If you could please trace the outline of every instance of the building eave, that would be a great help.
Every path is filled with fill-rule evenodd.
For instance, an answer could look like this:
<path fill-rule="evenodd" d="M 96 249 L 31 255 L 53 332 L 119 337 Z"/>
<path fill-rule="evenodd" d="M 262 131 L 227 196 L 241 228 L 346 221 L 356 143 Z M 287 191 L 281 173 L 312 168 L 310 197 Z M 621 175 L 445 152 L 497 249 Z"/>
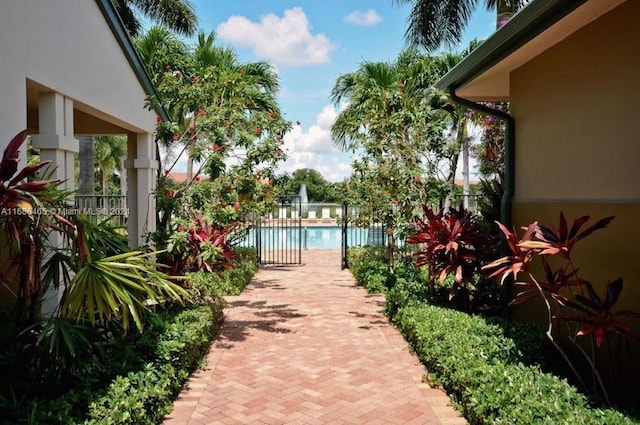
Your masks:
<path fill-rule="evenodd" d="M 160 99 L 159 95 L 130 37 L 126 29 L 111 0 L 96 0 L 96 2 L 129 63 L 136 76 L 147 95 L 156 99 Z M 165 121 L 171 121 L 170 117 L 165 108 L 160 105 L 154 108 L 157 114 Z"/>
<path fill-rule="evenodd" d="M 601 9 L 611 9 L 623 1 L 602 2 L 598 0 L 534 0 L 518 13 L 506 24 L 498 30 L 481 45 L 445 75 L 436 83 L 436 87 L 443 90 L 464 88 L 523 48 L 534 39 L 547 31 L 564 18 L 583 6 L 589 6 L 587 12 L 579 18 L 583 21 L 599 13 L 605 13 Z M 469 90 L 469 98 L 473 100 L 508 100 L 508 81 L 505 93 L 504 86 L 501 91 L 496 89 L 495 85 L 488 90 Z M 535 56 L 543 49 L 559 41 L 555 39 L 546 39 L 533 49 L 528 58 Z M 505 66 L 500 71 L 503 84 L 512 68 Z M 576 26 L 585 22 L 573 23 L 571 27 L 558 36 L 565 36 L 571 31 L 575 31 Z M 460 95 L 467 96 L 464 92 Z M 539 45 L 544 42 L 544 46 Z"/>

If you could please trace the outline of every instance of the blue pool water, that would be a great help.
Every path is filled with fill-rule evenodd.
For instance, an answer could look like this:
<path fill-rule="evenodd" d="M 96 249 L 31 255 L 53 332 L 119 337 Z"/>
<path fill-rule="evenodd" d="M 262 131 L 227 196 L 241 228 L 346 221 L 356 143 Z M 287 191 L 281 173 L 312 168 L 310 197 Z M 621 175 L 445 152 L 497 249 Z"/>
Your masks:
<path fill-rule="evenodd" d="M 295 227 L 280 228 L 262 227 L 261 232 L 263 247 L 270 248 L 297 247 L 300 243 L 302 249 L 341 249 L 342 233 L 341 227 L 337 226 L 310 226 L 299 229 Z M 370 244 L 378 244 L 380 240 L 380 228 L 371 229 L 354 227 L 347 227 L 347 238 L 349 247 L 360 246 Z M 255 245 L 255 229 L 252 229 L 242 245 Z"/>

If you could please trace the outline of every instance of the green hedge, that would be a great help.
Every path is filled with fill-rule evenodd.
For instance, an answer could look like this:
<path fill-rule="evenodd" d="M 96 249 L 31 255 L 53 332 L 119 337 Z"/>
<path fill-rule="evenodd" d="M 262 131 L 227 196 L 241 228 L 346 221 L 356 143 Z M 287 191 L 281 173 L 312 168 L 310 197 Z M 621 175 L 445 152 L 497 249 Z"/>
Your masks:
<path fill-rule="evenodd" d="M 118 376 L 109 386 L 103 395 L 89 405 L 89 419 L 84 424 L 157 424 L 171 409 L 173 401 L 190 375 L 201 363 L 204 356 L 208 351 L 210 342 L 216 334 L 223 313 L 214 306 L 201 306 L 179 312 L 159 336 L 152 358 L 140 371 L 129 373 L 125 376 Z"/>
<path fill-rule="evenodd" d="M 220 274 L 207 272 L 198 272 L 190 274 L 190 280 L 191 286 L 196 288 L 202 295 L 213 297 L 227 295 L 239 295 L 250 281 L 253 276 L 257 271 L 257 260 L 256 253 L 254 248 L 236 248 L 236 263 L 233 268 L 222 271 Z"/>
<path fill-rule="evenodd" d="M 167 328 L 163 334 L 158 338 L 153 361 L 145 366 L 143 370 L 135 373 L 130 373 L 125 377 L 118 377 L 110 386 L 106 394 L 90 406 L 90 420 L 86 421 L 86 425 L 101 424 L 109 425 L 124 424 L 157 424 L 171 410 L 173 402 L 191 373 L 200 365 L 204 356 L 208 351 L 210 342 L 216 334 L 222 318 L 222 304 L 212 304 L 213 315 L 206 315 L 206 307 L 183 311 L 177 317 L 175 324 Z M 255 250 L 248 248 L 236 248 L 236 263 L 232 269 L 225 270 L 220 274 L 199 272 L 191 275 L 191 287 L 199 288 L 200 293 L 217 300 L 221 295 L 236 295 L 242 292 L 257 270 Z M 219 311 L 214 311 L 216 306 L 220 306 Z"/>
<path fill-rule="evenodd" d="M 547 363 L 561 362 L 540 328 L 498 318 L 487 318 L 429 304 L 433 295 L 428 293 L 426 285 L 428 278 L 427 273 L 407 265 L 396 266 L 393 276 L 377 253 L 362 249 L 349 250 L 351 271 L 358 282 L 366 288 L 385 293 L 386 297 L 385 313 L 389 316 L 429 370 L 428 381 L 444 388 L 450 395 L 456 406 L 471 424 L 634 424 L 640 421 L 612 409 L 605 409 L 592 406 L 587 398 L 565 380 L 544 372 Z"/>
<path fill-rule="evenodd" d="M 513 340 L 504 335 L 504 328 L 481 317 L 421 303 L 410 303 L 398 311 L 394 318 L 396 325 L 429 370 L 431 380 L 440 385 L 448 392 L 466 418 L 473 424 L 515 423 L 530 424 L 631 424 L 640 422 L 614 410 L 591 407 L 586 397 L 564 380 L 550 374 L 542 372 L 539 365 L 544 344 L 540 337 L 525 336 L 533 341 L 538 340 L 536 347 L 523 352 Z"/>

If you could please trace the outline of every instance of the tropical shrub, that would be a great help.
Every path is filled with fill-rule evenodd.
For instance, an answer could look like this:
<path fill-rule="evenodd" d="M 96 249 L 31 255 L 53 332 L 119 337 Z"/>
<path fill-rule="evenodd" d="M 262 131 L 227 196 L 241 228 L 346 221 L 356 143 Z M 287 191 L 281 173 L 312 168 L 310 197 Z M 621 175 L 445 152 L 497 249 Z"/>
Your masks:
<path fill-rule="evenodd" d="M 449 290 L 449 300 L 456 298 L 458 307 L 467 310 L 495 310 L 500 306 L 496 290 L 490 297 L 479 296 L 489 289 L 483 280 L 480 273 L 482 264 L 493 255 L 497 246 L 488 229 L 477 216 L 461 207 L 459 210 L 451 209 L 437 213 L 427 206 L 423 206 L 425 219 L 418 218 L 415 224 L 415 230 L 412 236 L 408 237 L 406 243 L 420 246 L 417 256 L 416 266 L 427 265 L 431 278 L 429 284 L 430 291 L 434 292 L 437 285 L 444 287 L 447 277 L 452 276 L 453 280 Z"/>
<path fill-rule="evenodd" d="M 560 213 L 559 227 L 542 226 L 535 222 L 523 228 L 525 234 L 520 238 L 498 222 L 499 227 L 505 235 L 510 252 L 508 256 L 498 259 L 482 268 L 491 271 L 490 277 L 500 278 L 502 285 L 508 277 L 515 279 L 516 294 L 510 304 L 517 304 L 540 298 L 546 308 L 547 324 L 546 335 L 562 355 L 569 367 L 585 389 L 595 395 L 600 395 L 610 404 L 609 391 L 597 365 L 597 356 L 600 352 L 609 343 L 609 334 L 616 334 L 626 337 L 638 337 L 625 319 L 640 318 L 640 313 L 629 311 L 614 311 L 622 290 L 623 281 L 620 277 L 606 284 L 604 296 L 599 296 L 592 283 L 580 277 L 571 255 L 577 243 L 594 232 L 606 227 L 615 217 L 607 217 L 582 230 L 590 217 L 584 216 L 576 219 L 570 229 L 564 215 Z M 589 365 L 589 376 L 582 375 L 574 361 L 558 341 L 561 328 L 565 331 L 572 346 Z M 538 276 L 533 266 L 535 260 L 539 260 L 543 271 L 542 276 Z M 559 266 L 553 267 L 551 257 L 561 262 Z M 588 347 L 582 346 L 585 341 Z"/>
<path fill-rule="evenodd" d="M 108 321 L 117 320 L 121 322 L 124 330 L 128 330 L 131 320 L 142 331 L 142 316 L 155 306 L 169 302 L 181 303 L 189 294 L 161 271 L 162 266 L 154 261 L 155 252 L 130 251 L 124 236 L 115 228 L 108 226 L 106 222 L 95 224 L 81 215 L 74 215 L 65 220 L 67 225 L 64 229 L 68 248 L 62 249 L 53 249 L 53 253 L 45 264 L 43 280 L 45 285 L 61 289 L 60 302 L 56 313 L 57 317 L 74 319 L 79 321 L 86 319 L 92 326 L 103 325 Z"/>
<path fill-rule="evenodd" d="M 197 291 L 197 293 L 204 297 L 213 298 L 224 295 L 239 295 L 250 281 L 257 270 L 257 259 L 255 249 L 251 248 L 235 248 L 235 259 L 234 266 L 220 273 L 200 272 L 194 272 L 189 275 L 189 286 Z"/>
<path fill-rule="evenodd" d="M 9 367 L 0 369 L 3 379 L 0 389 L 0 424 L 43 423 L 57 425 L 76 423 L 101 424 L 137 424 L 158 423 L 171 407 L 173 400 L 192 371 L 202 364 L 203 357 L 223 318 L 224 295 L 236 292 L 247 284 L 257 269 L 255 251 L 250 249 L 236 249 L 235 266 L 218 274 L 205 272 L 192 273 L 190 280 L 185 282 L 191 295 L 185 305 L 175 305 L 161 312 L 143 315 L 144 332 L 124 332 L 117 322 L 107 322 L 104 328 L 94 328 L 87 322 L 82 328 L 75 320 L 56 319 L 56 327 L 64 328 L 51 333 L 61 342 L 66 338 L 74 338 L 76 354 L 64 353 L 67 344 L 35 344 L 40 331 L 33 333 L 32 342 L 13 354 L 19 359 L 33 358 L 29 350 L 41 350 L 40 363 L 30 362 L 29 380 L 24 380 L 25 372 L 22 366 L 14 370 Z M 0 344 L 8 324 L 3 319 L 0 323 Z M 197 276 L 211 277 L 214 283 L 211 287 Z M 7 350 L 3 350 L 0 360 L 0 367 L 5 365 Z M 84 344 L 92 349 L 86 350 Z"/>
<path fill-rule="evenodd" d="M 188 228 L 182 225 L 177 225 L 175 230 L 168 238 L 166 252 L 162 257 L 162 261 L 169 267 L 169 275 L 179 276 L 189 272 L 203 270 L 209 272 L 219 272 L 232 266 L 234 252 L 229 242 L 229 237 L 235 227 L 235 223 L 224 226 L 214 223 L 209 223 L 207 219 L 200 217 L 195 217 Z"/>
<path fill-rule="evenodd" d="M 172 403 L 190 374 L 201 364 L 203 356 L 208 350 L 210 342 L 216 333 L 223 313 L 209 306 L 202 306 L 195 309 L 185 310 L 177 314 L 156 339 L 156 345 L 143 368 L 115 378 L 103 394 L 90 403 L 87 424 L 157 424 L 171 409 Z"/>
<path fill-rule="evenodd" d="M 368 247 L 366 248 L 350 248 L 348 252 L 348 259 L 349 267 L 356 280 L 359 284 L 364 286 L 368 293 L 385 293 L 393 285 L 393 277 L 385 260 L 380 260 L 385 257 L 384 250 L 376 247 Z"/>
<path fill-rule="evenodd" d="M 22 321 L 28 323 L 39 316 L 42 297 L 46 290 L 41 280 L 43 247 L 45 243 L 46 233 L 62 219 L 55 209 L 65 194 L 57 188 L 59 181 L 48 179 L 40 180 L 39 171 L 49 166 L 50 161 L 26 167 L 18 171 L 20 149 L 27 137 L 26 129 L 15 136 L 5 148 L 0 165 L 0 233 L 1 246 L 0 253 L 0 292 L 6 309 L 10 311 L 19 328 Z"/>

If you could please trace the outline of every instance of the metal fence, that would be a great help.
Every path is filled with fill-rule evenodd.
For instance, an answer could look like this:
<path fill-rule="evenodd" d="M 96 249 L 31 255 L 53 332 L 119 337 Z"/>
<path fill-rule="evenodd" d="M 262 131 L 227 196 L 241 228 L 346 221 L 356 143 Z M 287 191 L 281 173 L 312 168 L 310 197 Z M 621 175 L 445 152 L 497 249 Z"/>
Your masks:
<path fill-rule="evenodd" d="M 111 219 L 111 224 L 119 226 L 126 226 L 129 213 L 126 195 L 75 195 L 75 206 L 78 214 L 82 214 L 92 220 L 99 222 L 107 219 Z"/>
<path fill-rule="evenodd" d="M 272 212 L 266 216 L 254 221 L 254 225 L 239 245 L 244 246 L 252 246 L 256 249 L 259 264 L 282 265 L 302 264 L 301 254 L 303 246 L 302 217 L 302 205 L 300 196 L 284 196 L 279 198 L 279 202 Z"/>

